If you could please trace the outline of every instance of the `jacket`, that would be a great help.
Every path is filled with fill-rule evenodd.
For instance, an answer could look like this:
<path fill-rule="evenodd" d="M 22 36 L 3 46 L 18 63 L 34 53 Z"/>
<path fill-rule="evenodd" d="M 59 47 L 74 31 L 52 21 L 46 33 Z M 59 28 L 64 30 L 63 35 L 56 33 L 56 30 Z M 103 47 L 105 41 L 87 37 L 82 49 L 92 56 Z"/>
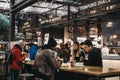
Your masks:
<path fill-rule="evenodd" d="M 22 56 L 22 48 L 17 44 L 15 45 L 14 45 L 11 51 L 12 52 L 12 56 L 13 60 L 12 64 L 8 65 L 10 66 L 10 69 L 14 70 L 18 70 L 22 69 L 22 62 L 25 58 Z"/>
<path fill-rule="evenodd" d="M 30 59 L 33 60 L 35 59 L 36 54 L 38 50 L 38 46 L 36 44 L 32 44 L 30 48 Z"/>
<path fill-rule="evenodd" d="M 50 49 L 44 49 L 42 50 L 38 50 L 38 54 L 36 55 L 34 65 L 34 69 L 35 69 L 40 72 L 40 73 L 45 75 L 47 78 L 49 75 L 49 79 L 46 80 L 53 80 L 54 78 L 54 71 L 59 68 L 62 62 L 60 61 L 56 61 L 55 56 L 54 57 L 55 52 Z"/>
<path fill-rule="evenodd" d="M 97 66 L 102 67 L 103 65 L 102 61 L 101 50 L 98 48 L 93 48 L 91 52 L 89 53 L 88 54 L 88 60 L 86 60 L 84 64 L 88 66 Z"/>

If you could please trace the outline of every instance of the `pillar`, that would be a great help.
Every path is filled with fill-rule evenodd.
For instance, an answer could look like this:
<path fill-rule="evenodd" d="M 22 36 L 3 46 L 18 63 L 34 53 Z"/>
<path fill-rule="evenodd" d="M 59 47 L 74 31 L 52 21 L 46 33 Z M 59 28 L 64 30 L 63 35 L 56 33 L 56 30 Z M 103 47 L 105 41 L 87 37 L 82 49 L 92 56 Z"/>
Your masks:
<path fill-rule="evenodd" d="M 86 35 L 86 39 L 89 39 L 90 37 L 90 22 L 91 21 L 87 20 L 86 19 L 85 24 Z"/>

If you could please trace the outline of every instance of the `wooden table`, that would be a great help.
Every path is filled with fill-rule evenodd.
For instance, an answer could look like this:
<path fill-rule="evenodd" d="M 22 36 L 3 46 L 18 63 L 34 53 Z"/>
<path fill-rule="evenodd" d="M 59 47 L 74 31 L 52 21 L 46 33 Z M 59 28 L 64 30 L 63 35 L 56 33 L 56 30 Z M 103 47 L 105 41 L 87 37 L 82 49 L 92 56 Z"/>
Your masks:
<path fill-rule="evenodd" d="M 34 65 L 34 60 L 26 60 L 28 61 L 24 61 L 21 63 L 29 65 Z"/>
<path fill-rule="evenodd" d="M 25 60 L 27 61 L 23 61 L 22 64 L 23 64 L 22 73 L 28 73 L 32 73 L 32 69 L 34 64 L 34 60 Z M 26 74 L 24 75 L 28 76 Z"/>
<path fill-rule="evenodd" d="M 106 68 L 102 67 L 104 68 L 99 67 L 85 66 L 76 67 L 72 67 L 70 68 L 66 66 L 67 67 L 60 67 L 60 70 L 69 72 L 83 74 L 88 75 L 94 78 L 94 80 L 101 80 L 103 78 L 109 77 L 120 76 L 120 70 L 118 69 L 110 68 Z M 119 80 L 120 80 L 120 79 L 119 78 Z"/>
<path fill-rule="evenodd" d="M 60 69 L 61 71 L 65 71 L 73 73 L 83 74 L 88 75 L 94 78 L 94 80 L 102 80 L 100 79 L 110 77 L 119 76 L 120 77 L 120 73 L 120 69 L 110 68 L 104 67 L 100 67 L 86 66 L 72 67 L 65 66 L 61 66 Z M 23 62 L 24 64 L 33 65 L 34 63 L 34 61 L 27 61 Z M 120 79 L 119 77 L 119 80 L 120 80 Z"/>

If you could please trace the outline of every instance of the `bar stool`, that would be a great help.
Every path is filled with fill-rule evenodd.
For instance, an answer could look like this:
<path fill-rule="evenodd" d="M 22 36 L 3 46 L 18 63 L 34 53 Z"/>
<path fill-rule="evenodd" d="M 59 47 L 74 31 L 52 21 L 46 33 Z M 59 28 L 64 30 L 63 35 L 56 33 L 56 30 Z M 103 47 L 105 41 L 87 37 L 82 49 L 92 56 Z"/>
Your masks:
<path fill-rule="evenodd" d="M 35 76 L 34 74 L 28 73 L 23 73 L 19 75 L 20 80 L 34 80 Z"/>

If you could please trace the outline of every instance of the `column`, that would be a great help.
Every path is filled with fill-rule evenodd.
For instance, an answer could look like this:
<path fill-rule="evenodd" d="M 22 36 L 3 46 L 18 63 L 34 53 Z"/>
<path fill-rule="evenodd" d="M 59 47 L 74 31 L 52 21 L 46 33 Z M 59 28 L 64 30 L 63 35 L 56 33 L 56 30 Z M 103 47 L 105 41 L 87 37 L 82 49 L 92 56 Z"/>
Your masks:
<path fill-rule="evenodd" d="M 86 39 L 89 39 L 90 37 L 90 26 L 89 28 L 90 24 L 90 22 L 91 21 L 87 20 L 86 19 L 85 24 L 86 35 Z"/>
<path fill-rule="evenodd" d="M 9 34 L 9 41 L 13 41 L 15 38 L 15 13 L 11 12 L 10 13 L 10 21 Z M 14 1 L 12 0 L 10 2 L 10 12 L 12 9 L 13 4 L 14 6 Z"/>
<path fill-rule="evenodd" d="M 74 20 L 73 23 L 73 37 L 76 42 L 77 40 L 77 31 L 78 33 L 77 21 L 75 19 L 77 18 L 77 14 L 72 14 L 72 20 Z"/>

